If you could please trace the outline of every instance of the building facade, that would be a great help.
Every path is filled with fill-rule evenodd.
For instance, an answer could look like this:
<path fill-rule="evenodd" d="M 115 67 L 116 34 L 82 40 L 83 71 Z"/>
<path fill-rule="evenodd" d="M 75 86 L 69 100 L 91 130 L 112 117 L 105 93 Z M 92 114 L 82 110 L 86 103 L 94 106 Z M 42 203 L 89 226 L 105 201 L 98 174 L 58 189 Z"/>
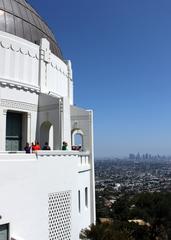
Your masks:
<path fill-rule="evenodd" d="M 54 240 L 75 240 L 79 239 L 80 230 L 95 222 L 94 164 L 93 141 L 93 115 L 91 110 L 86 110 L 75 106 L 73 98 L 73 82 L 71 62 L 64 59 L 60 49 L 50 29 L 34 9 L 24 0 L 0 0 L 0 134 L 0 240 L 12 239 L 17 240 Z M 41 146 L 48 141 L 51 151 L 38 151 L 27 155 L 23 150 L 27 141 L 30 145 L 35 140 L 39 141 Z M 60 150 L 64 141 L 68 144 L 67 151 Z"/>

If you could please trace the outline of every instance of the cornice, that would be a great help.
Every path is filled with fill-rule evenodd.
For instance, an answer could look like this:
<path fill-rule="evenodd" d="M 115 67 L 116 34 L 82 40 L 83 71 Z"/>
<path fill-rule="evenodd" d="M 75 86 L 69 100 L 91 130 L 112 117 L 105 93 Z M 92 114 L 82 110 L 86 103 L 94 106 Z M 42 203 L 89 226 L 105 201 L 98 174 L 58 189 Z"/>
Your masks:
<path fill-rule="evenodd" d="M 3 78 L 3 80 L 1 77 L 0 82 L 0 86 L 3 87 L 15 88 L 19 90 L 22 89 L 24 91 L 30 91 L 28 92 L 39 94 L 40 92 L 40 88 L 35 86 L 19 82 L 12 80 L 8 80 Z"/>

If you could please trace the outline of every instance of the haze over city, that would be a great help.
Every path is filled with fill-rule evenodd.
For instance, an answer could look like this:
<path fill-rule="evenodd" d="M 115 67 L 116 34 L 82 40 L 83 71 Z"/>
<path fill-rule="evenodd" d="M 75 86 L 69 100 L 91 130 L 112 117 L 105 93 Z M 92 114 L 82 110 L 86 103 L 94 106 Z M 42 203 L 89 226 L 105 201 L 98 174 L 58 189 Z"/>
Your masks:
<path fill-rule="evenodd" d="M 64 58 L 72 60 L 74 72 L 75 90 L 75 97 L 77 105 L 89 108 L 89 105 L 94 110 L 95 150 L 96 157 L 126 155 L 139 152 L 143 153 L 171 155 L 171 40 L 171 2 L 168 0 L 163 1 L 159 0 L 146 0 L 142 1 L 132 0 L 92 0 L 82 1 L 78 0 L 68 1 L 65 0 L 61 1 L 52 0 L 48 2 L 44 2 L 37 0 L 30 0 L 29 3 L 39 10 L 40 14 L 45 18 L 53 30 L 63 52 Z"/>

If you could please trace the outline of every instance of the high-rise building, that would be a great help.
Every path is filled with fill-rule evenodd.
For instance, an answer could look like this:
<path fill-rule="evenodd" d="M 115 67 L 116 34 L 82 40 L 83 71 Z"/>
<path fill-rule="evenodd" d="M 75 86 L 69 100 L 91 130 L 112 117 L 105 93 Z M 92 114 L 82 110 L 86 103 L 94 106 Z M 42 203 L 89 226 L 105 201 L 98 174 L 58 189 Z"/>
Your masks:
<path fill-rule="evenodd" d="M 94 164 L 93 141 L 93 118 L 92 111 L 81 108 L 75 106 L 73 98 L 73 82 L 71 61 L 65 60 L 52 32 L 36 11 L 24 0 L 0 0 L 0 240 L 77 240 L 82 229 L 95 222 Z M 42 150 L 25 153 L 24 148 L 27 142 L 30 144 L 38 140 L 42 147 L 46 141 L 52 150 Z"/>

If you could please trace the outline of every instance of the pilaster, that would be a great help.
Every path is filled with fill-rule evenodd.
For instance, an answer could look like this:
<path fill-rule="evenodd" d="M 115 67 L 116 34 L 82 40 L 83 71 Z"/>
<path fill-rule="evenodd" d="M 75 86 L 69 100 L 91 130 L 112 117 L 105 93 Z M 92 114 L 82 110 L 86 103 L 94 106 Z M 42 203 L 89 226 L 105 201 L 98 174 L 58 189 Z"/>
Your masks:
<path fill-rule="evenodd" d="M 40 48 L 40 63 L 39 72 L 40 70 L 39 75 L 39 82 L 41 90 L 42 93 L 46 93 L 48 92 L 47 89 L 48 82 L 47 81 L 48 79 L 47 72 L 48 74 L 47 70 L 47 66 L 50 62 L 51 56 L 50 45 L 49 41 L 44 38 L 41 39 Z"/>
<path fill-rule="evenodd" d="M 27 115 L 27 142 L 31 143 L 31 113 L 28 112 Z"/>
<path fill-rule="evenodd" d="M 62 141 L 63 141 L 67 142 L 68 146 L 68 150 L 72 149 L 71 148 L 71 131 L 70 110 L 70 104 L 69 99 L 68 97 L 64 97 L 62 100 L 61 119 L 62 117 L 61 121 L 62 127 L 61 125 L 62 133 Z"/>
<path fill-rule="evenodd" d="M 7 113 L 7 109 L 2 109 L 1 107 L 0 112 L 0 133 L 1 131 L 0 138 L 0 151 L 5 151 L 6 149 L 6 125 Z"/>
<path fill-rule="evenodd" d="M 65 61 L 67 65 L 68 77 L 68 96 L 70 101 L 70 105 L 73 105 L 74 104 L 73 93 L 73 76 L 72 69 L 72 65 L 70 60 L 67 60 Z"/>

